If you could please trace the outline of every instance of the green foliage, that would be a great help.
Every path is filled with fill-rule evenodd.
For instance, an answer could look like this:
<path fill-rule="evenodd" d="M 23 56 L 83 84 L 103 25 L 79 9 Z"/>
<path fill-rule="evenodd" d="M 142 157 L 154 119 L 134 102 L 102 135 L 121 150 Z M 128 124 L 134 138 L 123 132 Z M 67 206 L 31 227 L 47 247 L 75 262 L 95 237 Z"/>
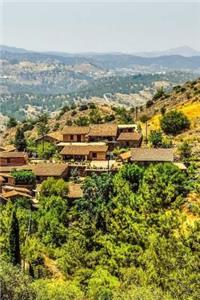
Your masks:
<path fill-rule="evenodd" d="M 22 128 L 24 132 L 28 131 L 33 129 L 37 121 L 38 120 L 33 119 L 29 118 L 31 119 L 26 119 L 22 121 Z"/>
<path fill-rule="evenodd" d="M 156 92 L 153 97 L 154 102 L 155 101 L 163 97 L 164 96 L 165 96 L 164 88 L 162 87 L 160 88 L 156 91 Z"/>
<path fill-rule="evenodd" d="M 162 147 L 163 139 L 162 132 L 159 130 L 151 130 L 151 131 L 148 138 L 151 145 L 155 148 L 157 148 Z"/>
<path fill-rule="evenodd" d="M 20 128 L 18 127 L 16 132 L 14 144 L 17 150 L 20 151 L 25 151 L 26 147 L 27 143 L 26 145 L 26 141 L 23 128 Z"/>
<path fill-rule="evenodd" d="M 75 124 L 79 126 L 88 126 L 90 123 L 90 119 L 86 116 L 80 116 L 76 121 L 75 119 Z"/>
<path fill-rule="evenodd" d="M 169 207 L 173 204 L 174 206 L 179 205 L 183 202 L 183 197 L 187 194 L 188 190 L 188 185 L 187 178 L 186 174 L 179 170 L 176 166 L 166 163 L 164 164 L 151 165 L 148 169 L 145 170 L 143 178 L 140 186 L 140 190 L 142 197 L 144 200 L 144 205 L 145 209 L 150 212 L 152 211 L 156 211 L 160 209 Z"/>
<path fill-rule="evenodd" d="M 140 121 L 143 123 L 147 123 L 147 122 L 149 119 L 150 118 L 146 115 L 143 115 L 140 117 Z"/>
<path fill-rule="evenodd" d="M 68 190 L 67 184 L 61 179 L 57 180 L 52 178 L 48 178 L 47 180 L 42 183 L 39 199 L 39 208 L 38 212 L 39 216 L 38 228 L 38 232 L 42 239 L 45 244 L 59 245 L 66 240 L 66 230 L 65 226 L 67 223 L 67 202 L 66 198 Z"/>
<path fill-rule="evenodd" d="M 92 109 L 89 115 L 90 119 L 90 123 L 94 124 L 98 124 L 102 123 L 103 118 L 98 108 L 94 108 L 96 109 Z"/>
<path fill-rule="evenodd" d="M 36 181 L 36 177 L 32 171 L 30 170 L 13 170 L 11 174 L 15 179 L 16 184 L 33 185 L 34 185 Z"/>
<path fill-rule="evenodd" d="M 95 103 L 91 102 L 88 104 L 90 109 L 96 109 L 96 107 Z"/>
<path fill-rule="evenodd" d="M 123 124 L 130 124 L 134 123 L 134 121 L 132 117 L 130 112 L 128 111 L 123 107 L 118 107 L 116 108 L 115 109 L 116 115 L 119 116 L 119 122 Z"/>
<path fill-rule="evenodd" d="M 44 114 L 39 115 L 37 121 L 37 127 L 39 136 L 43 136 L 48 133 L 49 129 L 48 122 L 48 115 L 44 113 Z"/>
<path fill-rule="evenodd" d="M 90 298 L 90 299 L 99 300 L 109 300 L 113 298 L 112 296 L 113 296 L 115 289 L 119 288 L 120 284 L 117 278 L 111 275 L 108 271 L 108 270 L 101 268 L 97 268 L 89 281 L 88 286 L 88 294 Z"/>
<path fill-rule="evenodd" d="M 0 270 L 0 276 L 1 288 L 0 292 L 1 300 L 35 300 L 36 295 L 34 290 L 31 285 L 31 281 L 29 277 L 21 272 L 19 268 L 15 267 L 1 259 L 0 262 L 1 267 Z"/>
<path fill-rule="evenodd" d="M 44 280 L 43 279 L 36 281 L 33 285 L 33 287 L 37 294 L 36 300 L 79 300 L 83 299 L 83 293 L 78 286 L 73 283 L 69 281 L 53 280 Z"/>
<path fill-rule="evenodd" d="M 186 141 L 185 141 L 180 145 L 179 150 L 180 157 L 183 161 L 187 162 L 191 156 L 192 152 L 192 148 L 190 144 Z"/>
<path fill-rule="evenodd" d="M 133 192 L 137 192 L 139 187 L 139 185 L 143 177 L 144 172 L 144 168 L 134 164 L 126 164 L 128 165 L 124 165 L 119 172 L 119 176 L 123 177 L 121 178 L 127 181 L 131 184 L 131 189 Z"/>
<path fill-rule="evenodd" d="M 116 120 L 115 119 L 115 115 L 113 114 L 108 114 L 110 115 L 106 115 L 104 119 L 106 123 L 109 122 Z"/>
<path fill-rule="evenodd" d="M 56 147 L 53 143 L 47 142 L 43 142 L 45 143 L 39 143 L 36 148 L 36 150 L 35 148 L 37 154 L 40 159 L 48 159 L 52 157 L 56 152 Z"/>
<path fill-rule="evenodd" d="M 164 115 L 166 111 L 166 109 L 164 105 L 163 107 L 161 107 L 160 111 L 162 115 Z"/>
<path fill-rule="evenodd" d="M 166 134 L 170 134 L 175 135 L 180 133 L 186 129 L 188 129 L 190 126 L 190 122 L 188 118 L 181 112 L 180 111 L 172 110 L 172 111 L 165 113 L 162 117 L 160 121 L 160 124 L 162 129 Z"/>
<path fill-rule="evenodd" d="M 106 213 L 109 208 L 110 203 L 113 189 L 112 176 L 111 174 L 106 173 L 101 176 L 97 176 L 95 173 L 92 177 L 88 177 L 85 181 L 83 186 L 84 192 L 84 197 L 77 202 L 79 209 L 80 212 L 84 214 L 85 213 L 89 214 L 89 216 L 93 221 L 96 226 L 104 231 L 106 231 L 105 222 L 105 217 Z M 90 199 L 90 201 L 87 200 Z"/>
<path fill-rule="evenodd" d="M 7 127 L 10 128 L 15 127 L 17 124 L 17 122 L 15 118 L 14 117 L 10 117 L 7 123 Z"/>
<path fill-rule="evenodd" d="M 146 104 L 147 109 L 148 108 L 152 106 L 153 105 L 153 101 L 152 100 L 148 100 Z"/>
<path fill-rule="evenodd" d="M 59 196 L 66 199 L 68 191 L 68 186 L 66 182 L 62 179 L 55 179 L 51 177 L 48 178 L 48 179 L 43 182 L 41 186 L 40 195 L 43 196 L 48 197 L 52 195 Z"/>
<path fill-rule="evenodd" d="M 150 143 L 153 148 L 171 148 L 172 146 L 172 140 L 167 138 L 164 138 L 161 130 L 151 130 L 149 135 L 148 138 L 148 139 Z"/>
<path fill-rule="evenodd" d="M 83 111 L 88 110 L 88 105 L 86 104 L 82 104 L 81 106 L 80 104 L 79 111 Z"/>
<path fill-rule="evenodd" d="M 9 235 L 8 239 L 9 243 L 9 254 L 10 262 L 14 265 L 20 265 L 21 263 L 20 249 L 19 234 L 19 225 L 18 220 L 16 214 L 15 208 L 14 208 L 11 214 L 10 221 Z"/>
<path fill-rule="evenodd" d="M 21 256 L 24 261 L 29 264 L 29 271 L 33 277 L 33 283 L 27 282 L 28 290 L 35 293 L 34 299 L 42 300 L 53 299 L 93 299 L 114 300 L 123 299 L 182 300 L 199 299 L 199 284 L 199 221 L 190 226 L 187 221 L 186 208 L 190 214 L 194 213 L 196 221 L 198 216 L 198 210 L 193 206 L 190 211 L 187 200 L 189 191 L 198 192 L 198 187 L 192 183 L 196 175 L 196 169 L 183 172 L 169 162 L 142 167 L 134 164 L 128 164 L 124 166 L 115 174 L 106 173 L 87 177 L 83 185 L 84 195 L 82 199 L 72 201 L 67 198 L 68 185 L 64 181 L 50 178 L 43 182 L 38 197 L 38 209 L 33 211 L 21 200 L 16 200 L 16 211 L 20 229 Z M 2 207 L 2 212 L 0 216 L 2 235 L 0 243 L 4 257 L 8 257 L 8 248 L 7 237 L 10 221 L 10 214 L 14 205 L 10 202 Z M 19 290 L 24 288 L 24 280 L 19 285 Z"/>

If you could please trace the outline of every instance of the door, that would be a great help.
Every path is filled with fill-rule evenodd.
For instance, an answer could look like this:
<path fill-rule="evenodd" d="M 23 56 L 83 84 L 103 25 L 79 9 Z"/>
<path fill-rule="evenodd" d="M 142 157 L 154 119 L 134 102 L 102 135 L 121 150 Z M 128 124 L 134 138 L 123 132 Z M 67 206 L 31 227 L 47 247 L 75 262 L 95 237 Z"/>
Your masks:
<path fill-rule="evenodd" d="M 77 135 L 77 142 L 81 142 L 81 135 Z"/>

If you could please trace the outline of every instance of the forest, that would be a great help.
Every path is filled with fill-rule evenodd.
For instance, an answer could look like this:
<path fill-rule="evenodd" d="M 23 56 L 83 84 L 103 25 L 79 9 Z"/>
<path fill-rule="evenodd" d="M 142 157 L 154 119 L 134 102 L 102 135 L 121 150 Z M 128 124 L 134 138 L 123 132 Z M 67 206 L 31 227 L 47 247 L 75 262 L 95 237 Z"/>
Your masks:
<path fill-rule="evenodd" d="M 1 300 L 27 300 L 31 299 L 42 300 L 69 300 L 73 299 L 86 300 L 108 300 L 112 299 L 137 300 L 198 300 L 200 295 L 200 285 L 199 234 L 200 230 L 199 215 L 200 211 L 198 201 L 200 194 L 200 180 L 193 165 L 184 171 L 170 163 L 145 165 L 127 164 L 114 174 L 108 172 L 98 176 L 94 174 L 86 178 L 83 185 L 84 194 L 82 198 L 73 201 L 67 197 L 68 183 L 60 179 L 49 178 L 42 183 L 39 195 L 37 208 L 23 198 L 8 202 L 1 206 L 0 226 L 1 230 L 0 246 L 1 250 L 1 266 L 0 270 L 1 290 Z"/>

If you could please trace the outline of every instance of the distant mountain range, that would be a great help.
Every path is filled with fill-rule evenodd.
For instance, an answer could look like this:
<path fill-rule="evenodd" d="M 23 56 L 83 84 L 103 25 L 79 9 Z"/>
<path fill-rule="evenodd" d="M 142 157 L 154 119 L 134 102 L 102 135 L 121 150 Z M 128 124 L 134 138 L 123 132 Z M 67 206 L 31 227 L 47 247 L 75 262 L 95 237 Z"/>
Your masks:
<path fill-rule="evenodd" d="M 188 47 L 184 47 L 173 49 L 163 52 L 152 52 L 144 54 L 141 53 L 137 55 L 118 53 L 104 53 L 100 54 L 94 53 L 71 54 L 58 52 L 41 52 L 29 51 L 24 49 L 5 46 L 0 46 L 0 58 L 7 61 L 12 64 L 16 64 L 22 61 L 29 61 L 33 63 L 55 63 L 67 65 L 71 65 L 90 64 L 98 68 L 102 68 L 108 70 L 125 69 L 131 69 L 137 71 L 145 71 L 153 72 L 166 70 L 200 71 L 200 54 L 199 52 Z M 192 53 L 197 55 L 195 56 L 191 56 Z M 179 54 L 181 53 L 186 55 L 184 56 Z"/>
<path fill-rule="evenodd" d="M 134 52 L 131 54 L 135 56 L 148 57 L 155 57 L 162 56 L 177 55 L 186 56 L 184 57 L 200 56 L 200 51 L 192 48 L 188 46 L 180 46 L 182 47 L 178 47 L 165 50 L 161 51 L 162 50 L 156 51 L 148 51 L 138 52 Z M 6 51 L 14 53 L 38 52 L 42 53 L 47 54 L 62 56 L 86 56 L 107 54 L 118 55 L 126 54 L 121 52 L 100 53 L 90 52 L 70 53 L 58 51 L 47 51 L 43 52 L 39 51 L 27 50 L 23 48 L 20 48 L 3 45 L 0 45 L 0 51 Z"/>
<path fill-rule="evenodd" d="M 166 50 L 162 51 L 145 52 L 141 52 L 135 53 L 133 54 L 136 55 L 144 57 L 155 57 L 164 56 L 177 55 L 186 56 L 184 57 L 200 56 L 200 51 L 199 51 L 187 46 L 181 46 L 183 47 L 179 47 Z"/>
<path fill-rule="evenodd" d="M 35 109 L 37 112 L 44 109 L 49 112 L 57 110 L 64 104 L 75 101 L 87 101 L 92 98 L 97 98 L 121 103 L 123 97 L 124 105 L 130 105 L 130 101 L 120 95 L 131 95 L 131 106 L 134 101 L 144 102 L 149 100 L 160 86 L 164 86 L 168 91 L 175 85 L 179 85 L 187 81 L 198 78 L 200 73 L 200 55 L 194 56 L 184 56 L 176 54 L 170 50 L 171 55 L 154 56 L 150 57 L 146 54 L 146 57 L 131 54 L 115 53 L 85 53 L 73 54 L 58 52 L 37 52 L 19 48 L 4 46 L 0 46 L 0 61 L 1 65 L 0 70 L 0 110 L 2 114 L 14 116 L 19 119 L 23 119 L 29 111 L 30 107 Z"/>

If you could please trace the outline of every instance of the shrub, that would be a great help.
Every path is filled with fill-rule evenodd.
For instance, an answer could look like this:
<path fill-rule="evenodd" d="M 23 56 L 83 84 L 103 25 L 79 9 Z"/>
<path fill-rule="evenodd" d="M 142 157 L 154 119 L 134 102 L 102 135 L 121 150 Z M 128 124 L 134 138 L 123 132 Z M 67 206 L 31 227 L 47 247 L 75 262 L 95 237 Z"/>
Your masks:
<path fill-rule="evenodd" d="M 92 109 L 96 109 L 96 105 L 92 102 L 90 103 L 89 104 L 89 108 Z"/>
<path fill-rule="evenodd" d="M 114 120 L 115 120 L 115 115 L 113 114 L 109 114 L 111 115 L 106 115 L 105 118 L 105 122 L 110 122 Z"/>
<path fill-rule="evenodd" d="M 151 130 L 150 134 L 149 135 L 149 141 L 151 145 L 155 148 L 162 147 L 163 138 L 162 133 L 160 130 Z"/>
<path fill-rule="evenodd" d="M 28 276 L 21 272 L 19 268 L 15 267 L 14 267 L 10 264 L 6 263 L 6 262 L 1 260 L 0 277 L 1 286 L 0 295 L 1 300 L 15 300 L 32 300 L 36 299 L 35 296 L 36 298 L 35 292 L 31 285 L 31 280 Z"/>
<path fill-rule="evenodd" d="M 40 159 L 48 159 L 52 157 L 56 152 L 56 148 L 54 144 L 47 142 L 42 143 L 38 144 L 37 148 L 36 149 L 37 154 Z"/>
<path fill-rule="evenodd" d="M 77 113 L 74 109 L 71 113 L 71 116 L 75 116 Z"/>
<path fill-rule="evenodd" d="M 86 126 L 90 124 L 90 121 L 88 117 L 86 116 L 81 116 L 83 117 L 79 117 L 75 122 L 76 125 L 81 126 Z"/>
<path fill-rule="evenodd" d="M 153 97 L 153 100 L 157 100 L 166 95 L 165 94 L 163 87 L 161 87 L 161 88 L 157 90 Z"/>
<path fill-rule="evenodd" d="M 192 148 L 190 144 L 186 141 L 184 141 L 179 148 L 179 151 L 180 157 L 182 160 L 187 161 L 191 156 L 191 152 Z"/>
<path fill-rule="evenodd" d="M 189 128 L 190 126 L 190 122 L 186 115 L 179 111 L 174 110 L 167 113 L 161 118 L 160 123 L 162 129 L 166 134 L 170 134 L 175 135 L 180 133 L 184 130 Z"/>
<path fill-rule="evenodd" d="M 83 111 L 88 109 L 88 106 L 85 104 L 84 104 L 79 107 L 79 111 Z"/>
<path fill-rule="evenodd" d="M 7 122 L 7 127 L 10 128 L 15 127 L 17 124 L 17 122 L 15 118 L 11 117 L 10 116 L 8 123 Z"/>
<path fill-rule="evenodd" d="M 36 178 L 36 177 L 31 170 L 13 170 L 11 174 L 14 178 L 16 182 L 16 184 L 35 184 Z"/>
<path fill-rule="evenodd" d="M 148 100 L 146 104 L 147 109 L 148 108 L 152 106 L 153 105 L 153 101 L 152 100 Z"/>
<path fill-rule="evenodd" d="M 25 137 L 23 128 L 17 128 L 16 134 L 15 137 L 14 144 L 17 150 L 19 151 L 23 151 L 25 150 L 27 145 Z"/>
<path fill-rule="evenodd" d="M 163 106 L 160 110 L 161 114 L 164 115 L 166 111 L 166 108 Z"/>

